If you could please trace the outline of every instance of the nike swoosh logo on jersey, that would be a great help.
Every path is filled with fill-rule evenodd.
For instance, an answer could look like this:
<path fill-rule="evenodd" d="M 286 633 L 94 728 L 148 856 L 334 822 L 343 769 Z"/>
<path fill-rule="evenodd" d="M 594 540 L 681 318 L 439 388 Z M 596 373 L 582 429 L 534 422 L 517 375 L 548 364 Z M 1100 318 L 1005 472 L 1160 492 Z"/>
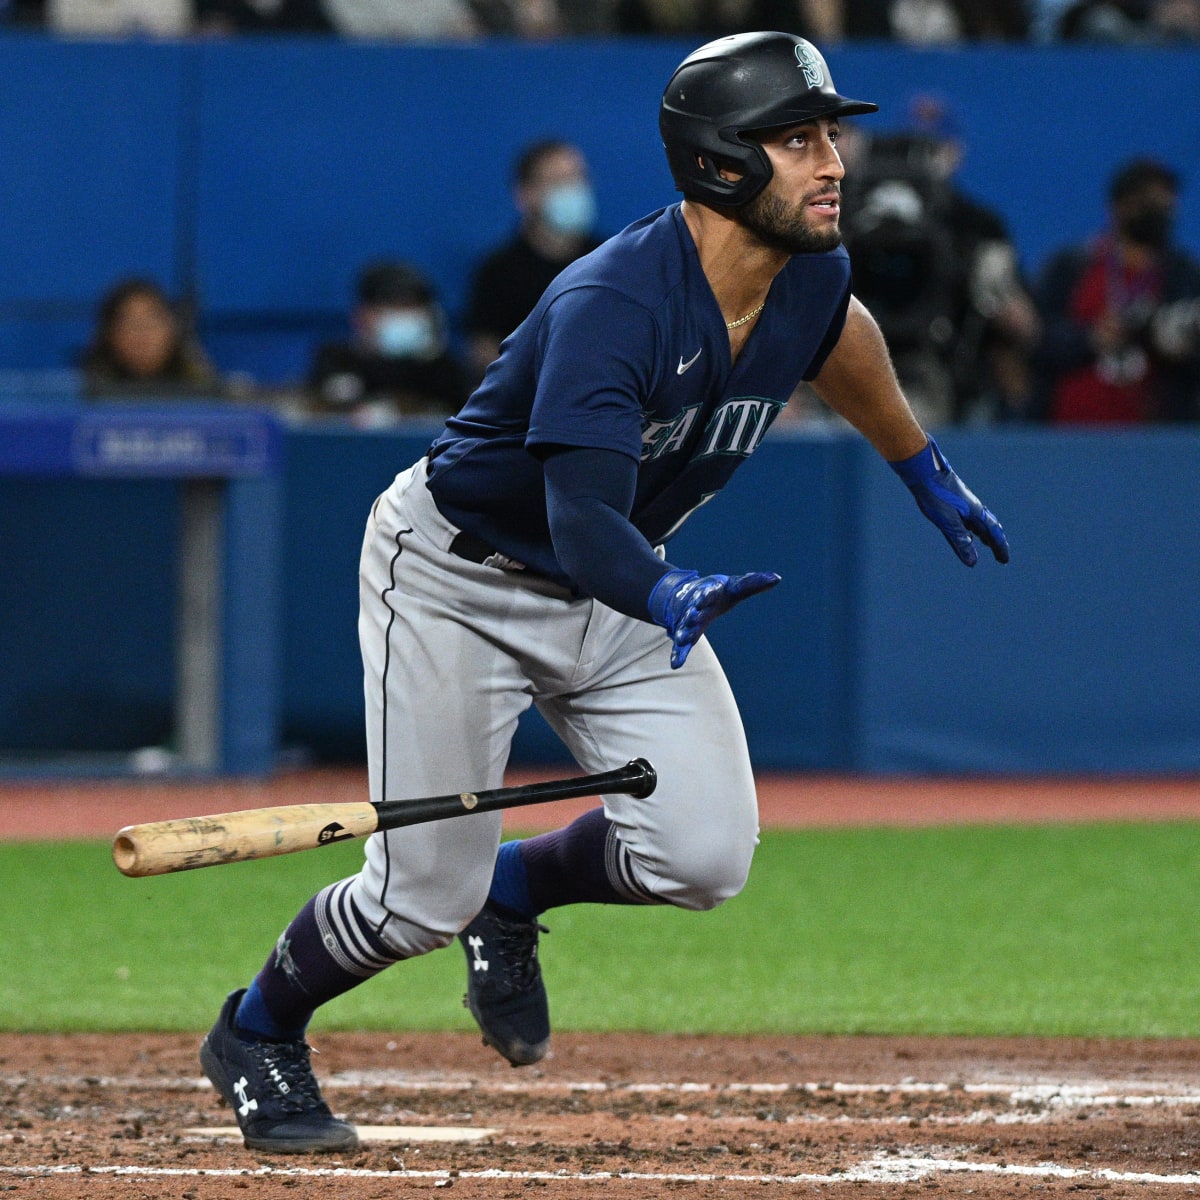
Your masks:
<path fill-rule="evenodd" d="M 677 368 L 677 374 L 681 375 L 687 371 L 697 360 L 700 356 L 703 348 L 701 347 L 691 359 L 685 362 L 681 355 Z"/>

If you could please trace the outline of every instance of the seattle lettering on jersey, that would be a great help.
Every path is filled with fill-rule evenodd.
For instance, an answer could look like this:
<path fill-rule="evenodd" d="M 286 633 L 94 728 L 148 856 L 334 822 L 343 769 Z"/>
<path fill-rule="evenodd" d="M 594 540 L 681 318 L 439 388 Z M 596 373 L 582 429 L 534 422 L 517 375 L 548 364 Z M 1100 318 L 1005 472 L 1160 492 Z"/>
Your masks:
<path fill-rule="evenodd" d="M 784 404 L 778 401 L 762 397 L 733 397 L 720 405 L 708 420 L 696 451 L 691 457 L 695 460 L 718 454 L 728 454 L 746 458 L 757 449 Z M 643 416 L 642 450 L 641 459 L 643 463 L 659 460 L 666 455 L 684 450 L 703 406 L 698 404 L 681 410 L 671 421 L 658 420 L 648 413 Z"/>

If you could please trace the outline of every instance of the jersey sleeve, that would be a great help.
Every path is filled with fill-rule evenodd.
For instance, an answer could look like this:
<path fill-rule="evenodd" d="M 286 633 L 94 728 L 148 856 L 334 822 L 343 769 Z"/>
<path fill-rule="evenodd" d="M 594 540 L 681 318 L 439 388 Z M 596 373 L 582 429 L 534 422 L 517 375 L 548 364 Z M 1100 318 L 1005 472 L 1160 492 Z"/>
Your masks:
<path fill-rule="evenodd" d="M 676 568 L 658 556 L 629 518 L 636 491 L 638 464 L 615 452 L 584 448 L 559 448 L 547 455 L 545 466 L 547 514 L 557 560 L 578 589 L 619 612 L 643 620 L 650 620 L 649 596 L 664 574 Z"/>
<path fill-rule="evenodd" d="M 802 377 L 806 381 L 811 381 L 816 378 L 832 350 L 839 340 L 845 324 L 852 292 L 849 279 L 847 279 L 837 307 L 824 336 Z"/>
<path fill-rule="evenodd" d="M 525 447 L 536 455 L 541 448 L 553 445 L 615 450 L 640 461 L 641 453 L 642 414 L 660 357 L 656 323 L 648 309 L 608 287 L 588 286 L 567 291 L 553 301 L 543 315 L 537 334 L 538 378 Z"/>

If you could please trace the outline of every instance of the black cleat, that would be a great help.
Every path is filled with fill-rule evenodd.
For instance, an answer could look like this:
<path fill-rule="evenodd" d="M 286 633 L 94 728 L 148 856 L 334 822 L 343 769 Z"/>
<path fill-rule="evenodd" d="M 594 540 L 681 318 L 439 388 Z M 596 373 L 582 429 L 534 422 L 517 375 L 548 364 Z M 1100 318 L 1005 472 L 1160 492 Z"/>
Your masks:
<path fill-rule="evenodd" d="M 205 1074 L 232 1108 L 248 1148 L 273 1153 L 333 1152 L 353 1150 L 359 1145 L 355 1126 L 335 1118 L 322 1098 L 309 1061 L 310 1048 L 305 1041 L 244 1040 L 236 1031 L 233 1020 L 245 989 L 230 993 L 215 1024 L 202 1043 L 199 1056 Z"/>
<path fill-rule="evenodd" d="M 538 960 L 538 934 L 547 930 L 536 921 L 505 915 L 488 904 L 458 936 L 467 955 L 468 987 L 464 1002 L 481 1028 L 484 1043 L 495 1049 L 515 1067 L 540 1061 L 549 1049 L 550 1029 L 547 997 Z"/>

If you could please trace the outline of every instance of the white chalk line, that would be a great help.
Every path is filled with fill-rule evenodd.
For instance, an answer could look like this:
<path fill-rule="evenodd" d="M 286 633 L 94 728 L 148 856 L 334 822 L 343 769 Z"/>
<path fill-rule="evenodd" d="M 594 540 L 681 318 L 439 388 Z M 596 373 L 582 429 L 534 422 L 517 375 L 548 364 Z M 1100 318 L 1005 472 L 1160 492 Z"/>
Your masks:
<path fill-rule="evenodd" d="M 768 1082 L 618 1082 L 587 1080 L 561 1081 L 530 1079 L 515 1082 L 427 1075 L 391 1069 L 338 1072 L 322 1082 L 324 1091 L 386 1089 L 419 1093 L 527 1095 L 538 1094 L 667 1095 L 700 1100 L 742 1094 L 769 1096 L 803 1095 L 824 1096 L 963 1096 L 1007 1098 L 1007 1109 L 977 1108 L 967 1112 L 920 1114 L 921 1123 L 946 1127 L 1033 1125 L 1052 1122 L 1061 1113 L 1117 1108 L 1200 1108 L 1200 1092 L 1169 1083 L 1098 1080 L 1068 1084 L 1051 1082 L 1003 1082 L 951 1083 L 935 1081 L 864 1082 L 814 1081 L 794 1083 Z M 75 1075 L 0 1076 L 0 1085 L 27 1086 L 32 1083 L 63 1088 L 106 1088 L 118 1090 L 211 1091 L 207 1078 Z M 849 1113 L 802 1112 L 787 1115 L 784 1124 L 835 1125 L 861 1124 L 897 1128 L 910 1127 L 917 1118 L 910 1114 L 888 1115 Z M 673 1120 L 689 1119 L 688 1114 L 674 1113 Z M 10 1139 L 0 1133 L 0 1143 Z"/>
<path fill-rule="evenodd" d="M 1200 1172 L 1173 1174 L 1096 1168 L 1073 1168 L 1052 1163 L 1022 1164 L 980 1162 L 907 1153 L 871 1157 L 853 1168 L 825 1173 L 767 1174 L 737 1173 L 691 1173 L 608 1171 L 582 1172 L 487 1169 L 417 1170 L 398 1167 L 394 1170 L 337 1167 L 193 1168 L 166 1168 L 119 1165 L 83 1166 L 78 1165 L 0 1166 L 0 1175 L 29 1178 L 94 1175 L 133 1178 L 226 1178 L 235 1177 L 448 1180 L 456 1178 L 482 1180 L 594 1182 L 630 1181 L 664 1183 L 694 1183 L 707 1182 L 769 1184 L 909 1183 L 949 1174 L 968 1174 L 1154 1184 L 1200 1184 Z"/>
<path fill-rule="evenodd" d="M 858 1095 L 941 1096 L 957 1094 L 1006 1097 L 1010 1106 L 1083 1108 L 1098 1107 L 1180 1107 L 1200 1104 L 1200 1090 L 1164 1081 L 1143 1082 L 1099 1080 L 1068 1083 L 1046 1081 L 950 1083 L 913 1080 L 894 1082 L 848 1082 L 832 1081 L 776 1082 L 733 1081 L 724 1083 L 647 1081 L 633 1082 L 528 1079 L 510 1082 L 472 1077 L 452 1078 L 385 1069 L 340 1072 L 321 1080 L 322 1091 L 387 1089 L 411 1092 L 507 1094 L 561 1094 L 582 1093 L 624 1095 L 652 1094 L 710 1096 L 745 1094 L 778 1095 L 796 1094 L 853 1096 Z M 18 1074 L 0 1077 L 0 1086 L 16 1087 L 37 1086 L 125 1090 L 206 1091 L 213 1085 L 203 1076 L 40 1075 Z"/>
<path fill-rule="evenodd" d="M 916 1124 L 924 1127 L 965 1128 L 991 1126 L 1037 1125 L 1050 1123 L 1052 1115 L 1045 1113 L 1013 1112 L 997 1112 L 989 1110 L 977 1110 L 960 1115 L 923 1114 L 919 1116 L 856 1116 L 847 1114 L 831 1115 L 809 1113 L 791 1114 L 775 1122 L 782 1126 L 866 1126 L 884 1129 L 910 1129 Z M 449 1140 L 435 1135 L 438 1126 L 421 1127 L 410 1126 L 402 1136 L 399 1127 L 395 1127 L 386 1140 L 419 1141 Z M 226 1134 L 222 1127 L 196 1128 L 185 1132 L 182 1141 L 208 1143 L 215 1139 L 240 1140 L 240 1135 Z M 678 1113 L 668 1117 L 654 1115 L 651 1120 L 685 1122 L 699 1119 L 719 1125 L 743 1123 L 750 1118 L 729 1117 L 711 1118 L 692 1113 Z M 0 1132 L 0 1144 L 26 1140 L 25 1135 Z"/>
<path fill-rule="evenodd" d="M 968 1096 L 1007 1099 L 1007 1108 L 984 1107 L 953 1113 L 890 1114 L 808 1111 L 787 1114 L 779 1123 L 789 1125 L 868 1125 L 883 1128 L 906 1128 L 918 1123 L 949 1128 L 1047 1124 L 1068 1112 L 1100 1111 L 1112 1108 L 1166 1109 L 1200 1107 L 1200 1091 L 1179 1090 L 1183 1085 L 1160 1082 L 1134 1084 L 1129 1081 L 1094 1081 L 1078 1083 L 1026 1082 L 947 1083 L 912 1080 L 885 1083 L 828 1081 L 793 1083 L 765 1082 L 637 1082 L 528 1080 L 517 1082 L 421 1075 L 397 1070 L 345 1071 L 322 1082 L 325 1091 L 377 1089 L 446 1094 L 480 1093 L 509 1095 L 556 1094 L 633 1095 L 660 1094 L 700 1100 L 742 1094 L 769 1096 L 803 1095 L 826 1096 Z M 196 1091 L 212 1090 L 205 1077 L 60 1076 L 0 1076 L 0 1084 L 131 1090 Z M 700 1119 L 704 1114 L 677 1112 L 669 1116 L 655 1115 L 660 1120 Z M 12 1140 L 12 1135 L 0 1133 L 0 1143 Z"/>

